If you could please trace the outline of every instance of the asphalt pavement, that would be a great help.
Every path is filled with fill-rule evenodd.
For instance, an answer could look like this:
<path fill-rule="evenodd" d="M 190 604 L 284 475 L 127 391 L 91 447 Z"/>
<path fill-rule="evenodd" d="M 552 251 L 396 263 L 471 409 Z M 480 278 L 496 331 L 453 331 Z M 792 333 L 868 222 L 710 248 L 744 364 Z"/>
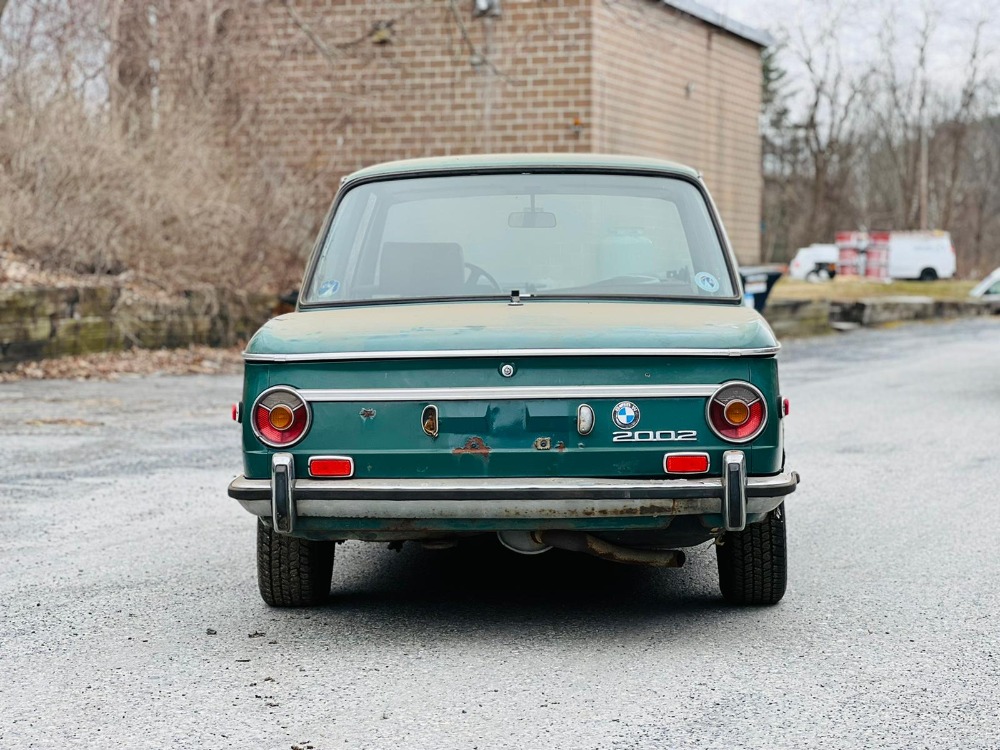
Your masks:
<path fill-rule="evenodd" d="M 440 551 L 349 543 L 338 547 L 331 604 L 311 611 L 270 610 L 257 595 L 254 565 L 254 519 L 226 496 L 226 483 L 240 470 L 239 433 L 228 406 L 239 397 L 240 379 L 226 376 L 132 378 L 113 382 L 21 382 L 0 387 L 0 748 L 584 748 L 1000 748 L 1000 555 L 996 554 L 1000 524 L 1000 319 L 979 319 L 790 342 L 781 354 L 783 389 L 793 408 L 786 425 L 788 464 L 802 474 L 800 489 L 786 502 L 790 547 L 789 593 L 777 607 L 730 609 L 719 598 L 713 549 L 698 547 L 681 570 L 645 570 L 557 552 L 526 559 L 487 543 Z"/>

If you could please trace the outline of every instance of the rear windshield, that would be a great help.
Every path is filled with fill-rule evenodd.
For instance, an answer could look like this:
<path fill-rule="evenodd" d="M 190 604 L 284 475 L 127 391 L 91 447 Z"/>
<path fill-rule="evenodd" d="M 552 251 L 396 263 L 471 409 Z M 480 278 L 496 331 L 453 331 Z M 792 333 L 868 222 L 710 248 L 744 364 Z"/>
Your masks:
<path fill-rule="evenodd" d="M 343 197 L 304 289 L 303 302 L 308 304 L 508 296 L 516 289 L 522 297 L 580 298 L 624 297 L 708 298 L 732 300 L 736 295 L 723 248 L 701 191 L 688 181 L 663 177 L 574 173 L 440 176 L 370 182 L 353 188 Z"/>

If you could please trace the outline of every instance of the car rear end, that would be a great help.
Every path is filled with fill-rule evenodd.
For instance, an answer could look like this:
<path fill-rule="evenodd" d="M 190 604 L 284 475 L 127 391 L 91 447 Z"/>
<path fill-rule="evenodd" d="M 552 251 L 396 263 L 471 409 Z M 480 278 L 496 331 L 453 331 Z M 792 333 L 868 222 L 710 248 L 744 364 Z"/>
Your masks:
<path fill-rule="evenodd" d="M 284 364 L 247 364 L 244 425 L 245 475 L 231 490 L 256 515 L 282 517 L 281 531 L 318 539 L 425 539 L 470 532 L 552 528 L 609 531 L 668 529 L 678 516 L 694 516 L 706 539 L 721 529 L 738 529 L 778 504 L 790 480 L 782 475 L 781 419 L 784 411 L 773 356 L 598 355 L 567 352 L 560 357 L 515 352 L 503 355 Z M 747 480 L 740 483 L 736 505 L 723 504 L 725 468 L 736 460 Z M 288 470 L 293 478 L 285 499 L 272 492 L 275 473 Z"/>
<path fill-rule="evenodd" d="M 358 173 L 344 184 L 308 268 L 297 311 L 269 322 L 248 345 L 242 416 L 245 472 L 230 485 L 230 495 L 259 518 L 258 571 L 262 595 L 270 604 L 303 604 L 322 598 L 335 541 L 418 541 L 438 547 L 473 534 L 495 534 L 513 551 L 534 554 L 556 546 L 616 561 L 669 566 L 684 562 L 679 549 L 711 540 L 730 546 L 719 554 L 723 594 L 737 603 L 774 603 L 784 591 L 784 570 L 761 573 L 761 563 L 784 551 L 783 501 L 799 480 L 783 466 L 782 420 L 787 410 L 777 379 L 777 341 L 759 314 L 744 307 L 736 264 L 713 206 L 696 172 L 664 163 L 587 157 L 522 157 L 408 162 Z M 767 577 L 767 587 L 742 581 Z"/>

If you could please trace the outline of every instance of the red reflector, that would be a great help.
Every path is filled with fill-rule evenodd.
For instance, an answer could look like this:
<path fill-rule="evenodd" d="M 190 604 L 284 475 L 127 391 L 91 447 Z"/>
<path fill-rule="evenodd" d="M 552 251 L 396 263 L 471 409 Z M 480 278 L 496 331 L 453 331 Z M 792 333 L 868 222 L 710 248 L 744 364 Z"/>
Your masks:
<path fill-rule="evenodd" d="M 351 477 L 354 472 L 354 463 L 352 458 L 348 457 L 312 457 L 309 462 L 309 472 L 312 477 L 335 477 L 342 478 Z"/>
<path fill-rule="evenodd" d="M 787 417 L 790 413 L 790 400 L 786 397 L 783 401 L 783 415 Z"/>
<path fill-rule="evenodd" d="M 664 468 L 667 473 L 678 474 L 699 474 L 708 472 L 710 463 L 709 456 L 704 453 L 694 453 L 692 454 L 667 454 L 664 458 Z"/>

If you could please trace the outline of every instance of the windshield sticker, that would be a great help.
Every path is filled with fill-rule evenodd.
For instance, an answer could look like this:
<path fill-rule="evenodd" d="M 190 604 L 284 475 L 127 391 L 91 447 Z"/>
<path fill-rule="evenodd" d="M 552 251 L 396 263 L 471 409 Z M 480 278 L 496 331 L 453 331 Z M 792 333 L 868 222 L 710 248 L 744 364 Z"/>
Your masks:
<path fill-rule="evenodd" d="M 333 296 L 340 290 L 340 282 L 336 280 L 331 280 L 323 283 L 318 290 L 318 295 L 322 298 L 328 298 Z"/>
<path fill-rule="evenodd" d="M 698 287 L 707 292 L 712 293 L 718 292 L 720 288 L 720 284 L 716 277 L 709 273 L 705 272 L 700 272 L 694 276 L 694 280 Z"/>

